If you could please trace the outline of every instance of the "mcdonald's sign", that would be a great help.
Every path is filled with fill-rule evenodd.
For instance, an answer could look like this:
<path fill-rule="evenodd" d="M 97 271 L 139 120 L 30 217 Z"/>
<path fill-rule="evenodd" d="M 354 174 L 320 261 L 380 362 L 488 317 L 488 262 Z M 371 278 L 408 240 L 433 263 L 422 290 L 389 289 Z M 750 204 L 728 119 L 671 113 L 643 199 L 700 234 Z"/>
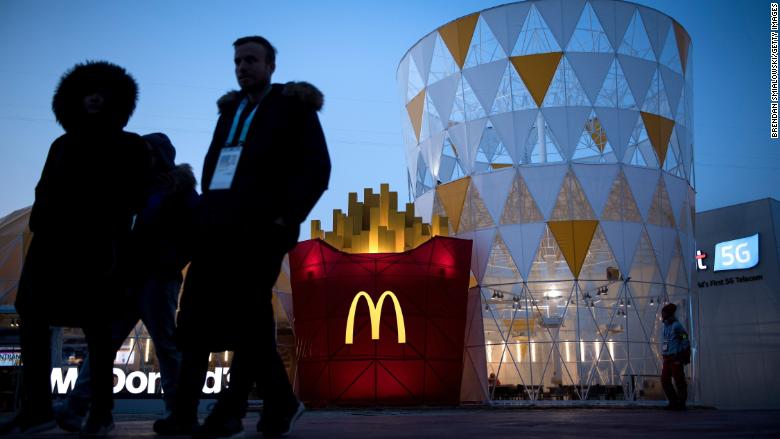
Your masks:
<path fill-rule="evenodd" d="M 355 312 L 358 304 L 361 298 L 365 298 L 369 311 L 371 326 L 372 340 L 379 340 L 380 336 L 380 321 L 382 308 L 385 300 L 388 296 L 393 301 L 396 317 L 398 332 L 398 343 L 406 343 L 406 337 L 405 324 L 402 309 L 396 295 L 390 291 L 385 291 L 380 297 L 376 305 L 368 294 L 364 291 L 360 291 L 354 298 L 351 304 L 348 315 L 347 320 L 345 340 L 345 344 L 353 344 Z"/>
<path fill-rule="evenodd" d="M 296 390 L 300 399 L 310 406 L 413 405 L 458 405 L 464 370 L 464 351 L 468 303 L 472 296 L 468 289 L 470 273 L 471 240 L 436 236 L 414 249 L 401 253 L 352 254 L 343 252 L 318 239 L 299 243 L 289 254 L 294 333 L 296 346 Z M 481 318 L 478 293 L 473 296 L 476 300 L 477 318 Z"/>

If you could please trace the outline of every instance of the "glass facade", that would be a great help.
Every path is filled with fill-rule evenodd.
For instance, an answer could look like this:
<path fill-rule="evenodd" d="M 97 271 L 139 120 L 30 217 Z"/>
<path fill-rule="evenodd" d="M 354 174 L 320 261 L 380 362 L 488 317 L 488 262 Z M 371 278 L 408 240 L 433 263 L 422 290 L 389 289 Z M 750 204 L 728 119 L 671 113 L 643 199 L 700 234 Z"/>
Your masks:
<path fill-rule="evenodd" d="M 670 302 L 678 304 L 678 318 L 690 329 L 693 312 L 690 293 L 694 248 L 693 217 L 695 210 L 693 161 L 691 40 L 678 22 L 655 10 L 630 3 L 608 0 L 577 1 L 539 0 L 504 5 L 459 18 L 426 35 L 404 55 L 396 76 L 404 105 L 403 122 L 410 190 L 424 219 L 435 213 L 449 217 L 451 236 L 473 239 L 471 307 L 466 334 L 466 362 L 474 370 L 464 372 L 464 383 L 477 377 L 485 399 L 663 399 L 660 383 L 661 306 Z"/>

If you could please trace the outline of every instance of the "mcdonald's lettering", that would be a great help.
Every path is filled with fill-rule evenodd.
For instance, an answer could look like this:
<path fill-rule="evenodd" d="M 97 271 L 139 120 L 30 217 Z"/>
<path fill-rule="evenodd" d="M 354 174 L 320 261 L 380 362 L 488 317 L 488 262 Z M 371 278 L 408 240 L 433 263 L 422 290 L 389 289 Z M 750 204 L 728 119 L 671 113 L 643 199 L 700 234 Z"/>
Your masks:
<path fill-rule="evenodd" d="M 365 298 L 368 306 L 371 325 L 372 340 L 379 340 L 381 313 L 384 301 L 388 297 L 393 301 L 396 317 L 398 333 L 398 343 L 406 343 L 405 327 L 403 313 L 399 302 L 395 294 L 390 291 L 385 291 L 380 297 L 376 305 L 368 294 L 364 291 L 360 291 L 354 298 L 351 304 L 347 320 L 345 342 L 345 344 L 353 344 L 354 326 L 355 314 L 357 306 L 361 298 Z"/>

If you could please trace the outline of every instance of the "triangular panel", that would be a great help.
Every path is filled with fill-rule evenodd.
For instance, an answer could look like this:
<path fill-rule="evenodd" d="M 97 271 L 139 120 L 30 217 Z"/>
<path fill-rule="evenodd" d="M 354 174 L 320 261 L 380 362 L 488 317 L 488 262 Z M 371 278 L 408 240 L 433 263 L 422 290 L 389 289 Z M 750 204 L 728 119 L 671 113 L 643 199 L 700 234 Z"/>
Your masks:
<path fill-rule="evenodd" d="M 644 99 L 647 95 L 653 76 L 656 70 L 656 64 L 653 62 L 629 56 L 618 54 L 618 59 L 625 77 L 631 89 L 632 94 L 638 108 L 642 107 Z"/>
<path fill-rule="evenodd" d="M 531 6 L 531 2 L 522 2 L 489 9 L 481 13 L 481 16 L 491 29 L 496 39 L 507 54 L 513 49 Z"/>
<path fill-rule="evenodd" d="M 533 97 L 537 105 L 541 107 L 543 101 L 562 56 L 563 52 L 555 52 L 535 55 L 514 56 L 510 58 L 515 68 Z"/>
<path fill-rule="evenodd" d="M 639 118 L 639 111 L 597 107 L 595 111 L 601 125 L 602 126 L 611 145 L 614 149 L 618 159 L 622 158 L 625 152 Z"/>
<path fill-rule="evenodd" d="M 515 178 L 505 204 L 500 223 L 503 224 L 520 224 L 538 222 L 542 222 L 544 219 L 537 205 L 519 172 Z"/>
<path fill-rule="evenodd" d="M 485 174 L 477 174 L 472 179 L 473 183 L 477 188 L 482 197 L 486 207 L 492 216 L 495 223 L 499 223 L 509 193 L 516 173 L 513 169 L 504 169 L 496 172 Z"/>
<path fill-rule="evenodd" d="M 474 31 L 479 17 L 479 13 L 474 13 L 451 22 L 439 28 L 439 32 L 446 45 L 459 67 L 462 69 L 467 56 Z"/>
<path fill-rule="evenodd" d="M 458 180 L 437 186 L 436 191 L 443 205 L 452 225 L 452 230 L 457 232 L 470 180 L 469 176 Z"/>
<path fill-rule="evenodd" d="M 539 245 L 542 234 L 546 228 L 545 223 L 532 223 L 530 224 L 509 225 L 499 226 L 499 232 L 507 245 L 515 263 L 520 271 L 520 274 L 523 279 L 527 279 L 530 268 Z"/>
<path fill-rule="evenodd" d="M 520 271 L 517 267 L 511 255 L 507 246 L 499 233 L 496 233 L 494 242 L 490 250 L 490 253 L 481 283 L 481 285 L 499 286 L 510 286 L 515 283 L 522 282 Z M 503 290 L 505 288 L 498 288 Z"/>
<path fill-rule="evenodd" d="M 657 155 L 660 166 L 662 166 L 666 156 L 670 139 L 674 125 L 674 121 L 651 113 L 641 112 L 642 118 L 650 141 Z"/>
<path fill-rule="evenodd" d="M 669 18 L 655 10 L 647 8 L 639 8 L 639 10 L 644 22 L 649 40 L 654 52 L 656 59 L 660 57 L 666 37 L 667 37 L 671 22 Z"/>
<path fill-rule="evenodd" d="M 612 0 L 593 0 L 589 2 L 592 6 L 613 48 L 619 46 L 631 19 L 636 9 L 636 5 L 630 3 L 616 2 Z"/>
<path fill-rule="evenodd" d="M 597 216 L 600 216 L 609 195 L 619 168 L 618 166 L 610 165 L 606 165 L 574 164 L 572 167 L 580 184 Z"/>
<path fill-rule="evenodd" d="M 576 52 L 601 53 L 612 53 L 613 49 L 603 28 L 590 3 L 587 3 L 584 8 L 575 28 L 574 32 L 566 47 L 567 53 Z M 568 7 L 564 9 L 569 11 Z"/>
<path fill-rule="evenodd" d="M 596 219 L 592 209 L 574 174 L 571 171 L 566 174 L 554 208 L 550 216 L 550 221 L 583 220 L 592 220 Z"/>
<path fill-rule="evenodd" d="M 490 63 L 498 60 L 507 58 L 506 51 L 503 49 L 488 25 L 485 21 L 482 15 L 477 24 L 473 36 L 464 67 L 464 69 Z"/>
<path fill-rule="evenodd" d="M 508 61 L 505 59 L 485 64 L 482 64 L 476 67 L 465 69 L 463 73 L 482 107 L 487 111 L 491 110 L 502 78 L 507 69 Z"/>
<path fill-rule="evenodd" d="M 409 102 L 406 107 L 411 121 L 412 122 L 418 142 L 420 138 L 420 132 L 422 124 L 422 119 L 423 111 L 425 100 L 425 90 L 423 90 Z"/>
<path fill-rule="evenodd" d="M 561 47 L 557 42 L 549 26 L 542 17 L 537 9 L 537 4 L 533 4 L 521 29 L 516 43 L 510 54 L 513 56 L 520 56 L 561 51 Z"/>
<path fill-rule="evenodd" d="M 657 226 L 648 224 L 647 229 L 655 254 L 659 264 L 662 278 L 666 278 L 671 258 L 675 250 L 675 243 L 677 239 L 677 234 L 675 230 L 671 228 Z"/>
<path fill-rule="evenodd" d="M 628 273 L 632 265 L 633 259 L 639 239 L 643 229 L 641 224 L 626 222 L 601 221 L 601 227 L 616 259 L 621 273 Z"/>
<path fill-rule="evenodd" d="M 551 31 L 557 42 L 559 47 L 566 47 L 574 31 L 584 6 L 585 0 L 569 0 L 565 1 L 559 0 L 547 0 L 542 2 L 535 2 L 536 6 L 549 26 Z"/>
<path fill-rule="evenodd" d="M 623 169 L 631 190 L 640 212 L 643 218 L 647 221 L 648 212 L 653 199 L 654 194 L 660 177 L 660 172 L 655 169 L 648 169 L 630 166 L 625 166 Z"/>
<path fill-rule="evenodd" d="M 502 143 L 516 163 L 522 163 L 524 145 L 529 136 L 530 131 L 534 123 L 537 119 L 538 110 L 523 110 L 493 115 L 490 119 Z"/>
<path fill-rule="evenodd" d="M 632 18 L 622 40 L 617 52 L 621 54 L 644 59 L 655 63 L 656 59 L 643 22 L 641 15 L 637 9 Z"/>
<path fill-rule="evenodd" d="M 567 53 L 565 57 L 571 65 L 580 83 L 591 102 L 595 102 L 599 92 L 601 90 L 611 66 L 615 60 L 614 55 L 610 54 L 596 53 Z"/>
<path fill-rule="evenodd" d="M 411 51 L 411 55 L 425 84 L 427 85 L 436 39 L 436 32 L 432 32 L 417 43 Z"/>
<path fill-rule="evenodd" d="M 472 182 L 469 188 L 463 207 L 460 220 L 458 226 L 458 233 L 474 230 L 487 228 L 494 225 L 492 218 L 480 196 L 479 192 Z"/>
<path fill-rule="evenodd" d="M 570 269 L 576 278 L 578 277 L 589 248 L 597 226 L 599 221 L 591 220 L 575 220 L 573 221 L 549 221 L 547 224 L 564 256 Z"/>
<path fill-rule="evenodd" d="M 601 214 L 602 221 L 627 221 L 641 223 L 642 217 L 639 211 L 624 173 L 620 171 L 612 184 L 606 204 Z"/>
<path fill-rule="evenodd" d="M 561 153 L 566 160 L 570 159 L 575 150 L 587 121 L 589 115 L 592 110 L 590 107 L 554 107 L 550 108 L 542 108 L 542 112 L 548 125 L 556 138 L 561 149 Z"/>
<path fill-rule="evenodd" d="M 529 190 L 532 195 L 545 219 L 548 218 L 556 200 L 565 175 L 568 169 L 566 166 L 556 165 L 548 166 L 536 166 L 523 169 L 521 174 Z"/>
<path fill-rule="evenodd" d="M 442 122 L 446 126 L 450 118 L 457 89 L 460 84 L 460 73 L 456 73 L 431 85 L 427 90 L 428 95 L 432 102 Z"/>

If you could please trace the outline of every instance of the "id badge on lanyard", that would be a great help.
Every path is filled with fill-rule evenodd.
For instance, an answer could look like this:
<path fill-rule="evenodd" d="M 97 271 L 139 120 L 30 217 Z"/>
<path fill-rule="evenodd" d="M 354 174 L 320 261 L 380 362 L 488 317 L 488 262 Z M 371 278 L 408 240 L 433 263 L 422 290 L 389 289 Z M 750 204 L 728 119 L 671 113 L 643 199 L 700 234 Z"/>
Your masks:
<path fill-rule="evenodd" d="M 236 172 L 248 131 L 259 104 L 253 109 L 244 121 L 240 135 L 237 144 L 234 143 L 234 139 L 241 115 L 247 104 L 248 100 L 244 97 L 234 117 L 233 123 L 225 145 L 221 151 L 217 163 L 209 188 L 209 190 L 223 190 L 230 189 Z M 268 87 L 262 97 L 266 95 L 271 88 Z"/>

